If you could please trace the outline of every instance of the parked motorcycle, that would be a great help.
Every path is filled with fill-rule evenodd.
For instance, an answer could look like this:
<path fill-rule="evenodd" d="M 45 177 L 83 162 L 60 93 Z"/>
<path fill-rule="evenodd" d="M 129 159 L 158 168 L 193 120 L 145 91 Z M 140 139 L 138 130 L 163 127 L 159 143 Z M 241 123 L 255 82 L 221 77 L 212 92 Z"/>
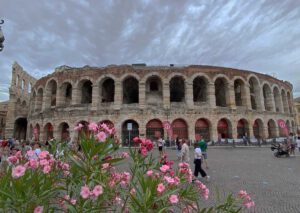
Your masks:
<path fill-rule="evenodd" d="M 281 144 L 277 142 L 273 142 L 271 145 L 271 150 L 274 151 L 275 151 L 274 154 L 274 156 L 279 158 L 279 157 L 283 156 L 288 157 L 290 156 L 289 153 L 291 149 L 292 148 L 290 148 L 285 144 Z"/>

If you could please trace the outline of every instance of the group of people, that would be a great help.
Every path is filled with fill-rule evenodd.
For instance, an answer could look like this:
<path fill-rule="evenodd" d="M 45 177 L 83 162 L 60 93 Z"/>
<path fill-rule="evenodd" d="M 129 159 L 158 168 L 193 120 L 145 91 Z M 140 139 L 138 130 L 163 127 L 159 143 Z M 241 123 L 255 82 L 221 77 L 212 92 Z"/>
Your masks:
<path fill-rule="evenodd" d="M 203 163 L 204 164 L 206 169 L 208 169 L 207 154 L 207 144 L 204 139 L 200 135 L 200 140 L 194 143 L 194 160 L 193 162 L 195 166 L 194 167 L 194 181 L 197 177 L 198 178 L 200 172 L 201 177 L 205 178 L 208 182 L 210 178 L 202 167 Z M 176 138 L 176 142 L 177 156 L 178 161 L 186 163 L 190 165 L 190 149 L 187 143 L 187 139 L 182 139 Z M 165 154 L 164 146 L 165 144 L 164 140 L 160 137 L 157 141 L 157 144 L 160 155 L 162 158 Z"/>

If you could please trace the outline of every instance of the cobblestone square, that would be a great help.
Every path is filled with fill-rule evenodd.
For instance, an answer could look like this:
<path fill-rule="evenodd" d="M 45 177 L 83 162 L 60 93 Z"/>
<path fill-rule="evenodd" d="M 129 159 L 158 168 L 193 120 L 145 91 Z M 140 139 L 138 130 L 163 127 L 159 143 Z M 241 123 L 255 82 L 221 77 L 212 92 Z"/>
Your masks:
<path fill-rule="evenodd" d="M 204 207 L 216 202 L 216 191 L 218 190 L 222 199 L 230 192 L 237 193 L 240 189 L 247 190 L 257 205 L 248 212 L 263 213 L 300 213 L 300 156 L 298 151 L 296 151 L 296 157 L 282 158 L 275 158 L 270 148 L 254 148 L 250 147 L 244 148 L 234 148 L 218 147 L 208 149 L 208 157 L 209 169 L 205 169 L 211 177 L 210 183 L 206 183 L 210 190 L 210 196 L 208 200 L 203 202 Z M 168 149 L 167 153 L 170 159 L 177 162 L 176 150 Z M 191 148 L 190 153 L 192 163 L 193 155 L 193 151 Z M 154 150 L 154 156 L 158 156 L 158 150 Z"/>

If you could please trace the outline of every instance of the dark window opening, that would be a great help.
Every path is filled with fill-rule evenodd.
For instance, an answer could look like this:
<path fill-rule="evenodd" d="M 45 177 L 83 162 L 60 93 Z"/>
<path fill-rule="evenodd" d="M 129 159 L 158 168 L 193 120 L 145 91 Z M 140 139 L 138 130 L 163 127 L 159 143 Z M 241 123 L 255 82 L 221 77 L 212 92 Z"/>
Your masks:
<path fill-rule="evenodd" d="M 236 106 L 240 106 L 244 105 L 242 103 L 242 83 L 238 81 L 235 81 L 234 86 L 235 96 L 235 100 Z"/>
<path fill-rule="evenodd" d="M 193 82 L 193 101 L 196 102 L 206 102 L 207 98 L 207 86 L 206 82 L 203 78 L 197 77 Z"/>
<path fill-rule="evenodd" d="M 170 102 L 183 102 L 185 97 L 185 90 L 184 79 L 183 81 L 182 77 L 175 77 L 171 79 L 170 84 Z"/>
<path fill-rule="evenodd" d="M 138 82 L 135 78 L 131 77 L 132 78 L 127 78 L 123 83 L 123 103 L 126 104 L 138 103 L 139 101 L 139 87 Z"/>
<path fill-rule="evenodd" d="M 217 79 L 215 82 L 215 92 L 216 102 L 216 106 L 226 107 L 227 106 L 226 99 L 226 85 L 223 79 Z"/>
<path fill-rule="evenodd" d="M 102 98 L 101 102 L 103 103 L 108 102 L 114 102 L 115 88 L 114 80 L 112 79 L 108 79 L 104 81 L 102 85 Z"/>
<path fill-rule="evenodd" d="M 158 85 L 159 84 L 155 81 L 151 81 L 150 84 L 150 91 L 158 91 L 159 90 Z"/>
<path fill-rule="evenodd" d="M 92 83 L 91 81 L 88 81 L 84 82 L 84 83 L 82 87 L 82 96 L 81 103 L 83 104 L 87 104 L 92 103 Z"/>

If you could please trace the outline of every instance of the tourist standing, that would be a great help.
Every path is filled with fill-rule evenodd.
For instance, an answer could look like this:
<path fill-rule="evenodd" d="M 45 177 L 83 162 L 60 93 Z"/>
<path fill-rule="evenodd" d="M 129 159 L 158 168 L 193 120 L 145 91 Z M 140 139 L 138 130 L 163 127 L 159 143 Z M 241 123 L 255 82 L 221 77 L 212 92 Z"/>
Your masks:
<path fill-rule="evenodd" d="M 208 168 L 207 157 L 207 144 L 203 138 L 204 137 L 200 136 L 200 141 L 198 142 L 199 146 L 199 148 L 201 149 L 203 160 L 202 158 L 204 165 L 205 163 L 205 168 L 208 169 L 209 167 Z"/>
<path fill-rule="evenodd" d="M 176 141 L 176 143 L 177 157 L 179 161 L 181 158 L 181 151 L 182 145 L 181 147 L 181 142 L 177 136 Z"/>
<path fill-rule="evenodd" d="M 189 146 L 187 144 L 185 139 L 182 139 L 181 155 L 181 161 L 187 163 L 188 165 L 190 160 L 189 153 Z"/>
<path fill-rule="evenodd" d="M 199 148 L 199 143 L 195 143 L 194 161 L 195 166 L 194 173 L 195 178 L 198 178 L 198 173 L 200 173 L 202 177 L 206 178 L 206 179 L 208 182 L 210 178 L 202 168 L 202 154 L 200 146 Z"/>
<path fill-rule="evenodd" d="M 163 155 L 163 148 L 164 142 L 162 138 L 160 136 L 157 142 L 158 144 L 158 148 L 160 156 L 161 158 Z"/>
<path fill-rule="evenodd" d="M 300 136 L 298 136 L 296 141 L 299 152 L 300 152 Z"/>

